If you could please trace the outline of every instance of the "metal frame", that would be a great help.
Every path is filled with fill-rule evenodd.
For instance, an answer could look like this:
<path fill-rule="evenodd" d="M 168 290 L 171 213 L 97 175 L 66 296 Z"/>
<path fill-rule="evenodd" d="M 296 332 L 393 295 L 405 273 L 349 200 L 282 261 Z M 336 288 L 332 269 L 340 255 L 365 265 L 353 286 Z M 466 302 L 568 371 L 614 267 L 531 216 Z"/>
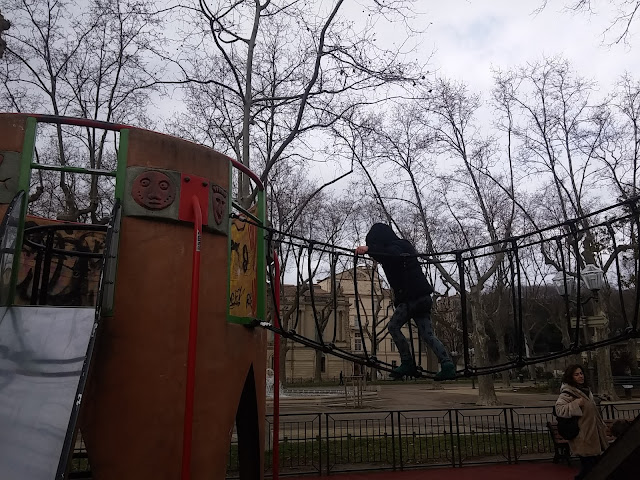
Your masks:
<path fill-rule="evenodd" d="M 120 213 L 121 204 L 117 199 L 111 215 L 111 221 L 107 229 L 107 234 L 105 242 L 105 246 L 102 257 L 102 265 L 98 290 L 98 297 L 96 303 L 94 323 L 86 353 L 78 385 L 67 431 L 65 438 L 56 476 L 57 479 L 64 480 L 66 476 L 72 457 L 73 450 L 77 433 L 77 424 L 81 406 L 83 394 L 85 389 L 96 345 L 98 330 L 102 322 L 102 310 L 105 282 L 106 266 L 110 260 L 109 257 L 111 251 L 110 246 L 119 237 L 119 228 L 116 228 L 120 218 Z"/>
<path fill-rule="evenodd" d="M 637 204 L 640 197 L 635 197 L 569 221 L 532 232 L 479 246 L 450 252 L 414 255 L 422 264 L 444 263 L 453 265 L 458 274 L 460 306 L 460 321 L 462 329 L 464 368 L 456 373 L 458 377 L 464 376 L 471 377 L 501 372 L 513 368 L 518 368 L 582 352 L 589 351 L 640 336 L 639 322 L 640 318 L 640 284 L 635 285 L 635 311 L 632 316 L 623 311 L 629 327 L 620 333 L 595 342 L 585 342 L 580 339 L 580 321 L 573 327 L 569 326 L 573 339 L 572 344 L 559 351 L 529 357 L 525 355 L 523 332 L 523 301 L 524 289 L 522 285 L 521 251 L 526 248 L 533 248 L 545 243 L 559 246 L 559 259 L 565 272 L 568 267 L 568 256 L 580 259 L 579 246 L 576 240 L 579 234 L 592 229 L 606 229 L 615 243 L 612 224 L 629 223 L 640 227 L 640 209 Z M 471 343 L 471 317 L 467 279 L 468 264 L 479 258 L 499 255 L 510 264 L 509 274 L 511 279 L 510 292 L 513 303 L 513 323 L 515 343 L 512 355 L 505 361 L 484 366 L 473 365 L 469 350 Z M 263 326 L 298 343 L 350 361 L 388 372 L 392 370 L 393 366 L 379 360 L 364 348 L 364 355 L 356 355 L 351 351 L 340 348 L 322 338 L 312 339 L 299 334 L 295 330 L 285 331 L 280 327 L 279 312 L 275 312 L 276 320 Z M 286 239 L 281 241 L 301 248 L 354 258 L 354 271 L 357 266 L 358 256 L 354 257 L 352 250 L 321 242 L 305 239 L 282 232 L 277 232 Z M 359 329 L 362 334 L 362 321 L 360 313 L 360 302 L 356 300 L 356 311 Z M 417 376 L 432 377 L 437 373 L 418 368 Z M 636 271 L 640 271 L 640 256 L 634 255 Z M 620 277 L 620 261 L 613 263 Z M 354 279 L 354 292 L 358 299 L 358 286 Z M 607 215 L 607 221 L 600 221 L 598 215 Z M 569 316 L 569 301 L 565 298 L 568 320 Z M 578 228 L 578 221 L 589 225 Z M 312 293 L 312 308 L 317 319 Z M 576 275 L 580 275 L 580 267 L 578 263 Z M 373 338 L 377 337 L 377 331 L 373 331 Z M 313 278 L 310 270 L 308 278 Z M 270 228 L 271 234 L 277 231 Z M 578 311 L 578 320 L 582 312 Z"/>
<path fill-rule="evenodd" d="M 553 420 L 552 405 L 531 407 L 475 407 L 452 409 L 345 411 L 314 413 L 283 413 L 280 420 L 281 476 L 328 475 L 349 472 L 394 471 L 438 467 L 459 468 L 470 465 L 495 464 L 514 464 L 532 461 L 551 461 L 556 453 L 546 422 Z M 631 418 L 640 414 L 640 402 L 620 402 L 602 406 L 603 418 Z M 267 415 L 266 428 L 268 442 L 266 446 L 265 477 L 271 477 L 271 464 L 273 416 Z M 236 478 L 237 465 L 232 464 L 234 456 L 230 455 L 227 478 Z M 236 445 L 232 443 L 231 454 Z"/>
<path fill-rule="evenodd" d="M 18 183 L 18 190 L 24 192 L 25 199 L 22 205 L 21 219 L 18 229 L 15 254 L 9 293 L 9 305 L 14 305 L 18 271 L 20 263 L 20 255 L 24 242 L 25 224 L 28 208 L 28 199 L 30 187 L 31 173 L 33 169 L 52 170 L 63 172 L 76 173 L 116 177 L 115 202 L 121 202 L 124 192 L 124 182 L 126 171 L 129 126 L 87 119 L 49 115 L 29 114 L 26 120 L 25 131 L 21 157 L 21 162 Z M 91 128 L 97 128 L 120 132 L 119 140 L 116 171 L 106 171 L 66 166 L 41 165 L 33 162 L 34 157 L 38 123 L 49 123 L 59 125 L 72 125 Z"/>

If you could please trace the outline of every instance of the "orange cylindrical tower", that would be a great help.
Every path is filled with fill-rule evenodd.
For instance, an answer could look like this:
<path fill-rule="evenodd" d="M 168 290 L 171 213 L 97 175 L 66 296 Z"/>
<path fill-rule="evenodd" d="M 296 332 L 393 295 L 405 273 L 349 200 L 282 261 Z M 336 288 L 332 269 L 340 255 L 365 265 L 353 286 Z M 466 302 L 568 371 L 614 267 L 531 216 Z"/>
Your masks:
<path fill-rule="evenodd" d="M 120 228 L 113 315 L 103 319 L 94 365 L 85 396 L 81 427 L 94 477 L 98 480 L 132 478 L 179 479 L 181 470 L 187 370 L 187 353 L 192 276 L 193 227 L 186 213 L 192 206 L 185 203 L 195 195 L 211 204 L 212 192 L 229 191 L 230 163 L 228 158 L 210 149 L 172 137 L 143 130 L 129 129 L 127 150 L 127 176 L 124 182 L 122 222 Z M 227 322 L 228 250 L 228 227 L 216 223 L 220 218 L 203 205 L 204 223 L 209 225 L 202 234 L 192 444 L 190 472 L 192 479 L 221 479 L 225 476 L 232 430 L 237 416 L 243 458 L 254 457 L 254 462 L 242 462 L 241 475 L 247 478 L 261 476 L 263 471 L 262 448 L 264 441 L 266 336 L 264 331 Z"/>

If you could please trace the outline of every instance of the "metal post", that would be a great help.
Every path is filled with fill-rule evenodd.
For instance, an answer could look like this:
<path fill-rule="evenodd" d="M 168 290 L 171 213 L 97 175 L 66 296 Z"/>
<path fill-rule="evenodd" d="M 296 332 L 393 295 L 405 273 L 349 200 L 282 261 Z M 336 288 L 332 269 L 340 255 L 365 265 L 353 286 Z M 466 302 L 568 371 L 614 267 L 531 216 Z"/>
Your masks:
<path fill-rule="evenodd" d="M 451 410 L 448 410 L 449 423 L 451 439 L 451 459 L 452 467 L 456 468 L 455 467 L 455 453 L 454 444 L 455 440 L 454 433 L 453 429 L 452 412 Z M 461 459 L 461 455 L 460 450 L 458 453 Z"/>
<path fill-rule="evenodd" d="M 516 437 L 515 428 L 514 413 L 513 408 L 510 408 L 511 423 L 512 431 L 513 444 L 514 460 L 517 465 L 518 462 L 518 458 L 516 446 Z"/>
<path fill-rule="evenodd" d="M 48 297 L 50 276 L 51 274 L 51 267 L 54 243 L 54 231 L 48 231 L 45 247 L 44 261 L 41 285 L 39 292 L 39 298 L 37 304 L 40 305 L 46 305 Z"/>
<path fill-rule="evenodd" d="M 393 412 L 389 412 L 391 419 L 391 429 L 392 451 L 392 455 L 393 469 L 395 472 L 396 468 L 396 453 L 395 438 L 395 434 L 394 417 Z"/>
<path fill-rule="evenodd" d="M 403 456 L 402 452 L 403 448 L 402 443 L 402 435 L 401 428 L 402 430 L 400 418 L 401 412 L 397 412 L 398 420 L 398 432 L 399 446 L 399 450 L 398 452 L 399 454 L 400 470 L 403 470 Z"/>
<path fill-rule="evenodd" d="M 503 410 L 504 415 L 505 427 L 506 440 L 507 450 L 507 456 L 508 464 L 511 464 L 511 451 L 509 439 L 509 426 L 508 421 L 507 410 L 505 407 Z M 514 433 L 514 457 L 516 456 L 515 453 L 515 430 Z M 502 444 L 502 440 L 500 443 Z"/>
<path fill-rule="evenodd" d="M 464 267 L 464 262 L 462 256 L 462 252 L 458 251 L 456 254 L 456 262 L 458 267 L 460 290 L 461 312 L 461 318 L 463 338 L 463 343 L 465 367 L 466 372 L 470 370 L 469 345 L 467 315 L 466 295 L 466 291 Z"/>
<path fill-rule="evenodd" d="M 188 339 L 185 406 L 183 432 L 183 444 L 181 480 L 190 480 L 192 444 L 193 414 L 195 383 L 196 354 L 199 298 L 199 283 L 202 218 L 201 207 L 198 199 L 195 195 L 191 198 L 194 217 L 194 235 L 190 314 Z"/>
<path fill-rule="evenodd" d="M 279 424 L 280 402 L 279 390 L 280 382 L 280 335 L 274 331 L 274 363 L 273 367 L 274 373 L 273 414 L 273 423 L 272 474 L 273 480 L 278 480 L 279 476 Z M 279 316 L 280 308 L 280 269 L 279 258 L 275 249 L 273 253 L 275 271 L 274 276 L 275 277 L 273 286 L 274 290 L 276 315 Z M 279 325 L 280 329 L 283 326 Z"/>

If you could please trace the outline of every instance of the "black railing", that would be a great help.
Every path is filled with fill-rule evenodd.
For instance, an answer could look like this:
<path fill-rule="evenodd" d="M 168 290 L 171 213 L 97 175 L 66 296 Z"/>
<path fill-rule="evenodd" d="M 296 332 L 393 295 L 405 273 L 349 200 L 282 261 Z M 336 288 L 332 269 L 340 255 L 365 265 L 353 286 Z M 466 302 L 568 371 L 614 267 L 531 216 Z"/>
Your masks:
<path fill-rule="evenodd" d="M 351 411 L 280 415 L 280 475 L 329 475 L 333 473 L 378 470 L 400 470 L 440 466 L 458 467 L 477 464 L 515 463 L 534 460 L 551 460 L 554 456 L 554 447 L 546 423 L 553 420 L 552 405 L 535 407 L 483 407 L 456 409 L 386 411 Z M 603 419 L 632 419 L 640 414 L 640 402 L 620 402 L 600 406 Z M 79 438 L 74 456 L 71 478 L 90 479 L 90 453 Z M 265 477 L 271 476 L 273 443 L 273 418 L 267 415 L 265 427 Z M 238 478 L 237 436 L 234 430 L 228 460 L 227 479 Z"/>
<path fill-rule="evenodd" d="M 280 418 L 280 475 L 284 476 L 305 474 L 328 475 L 333 473 L 376 470 L 399 470 L 440 466 L 458 467 L 477 464 L 514 463 L 535 460 L 551 460 L 554 456 L 554 446 L 546 426 L 547 422 L 553 420 L 551 405 L 536 407 L 483 407 L 456 409 L 385 411 L 348 411 L 311 414 L 282 414 Z M 603 419 L 634 418 L 640 414 L 640 402 L 602 404 L 601 410 Z M 272 416 L 266 420 L 265 457 L 265 476 L 271 476 L 272 456 Z M 227 479 L 238 478 L 237 445 L 234 433 L 230 450 Z"/>

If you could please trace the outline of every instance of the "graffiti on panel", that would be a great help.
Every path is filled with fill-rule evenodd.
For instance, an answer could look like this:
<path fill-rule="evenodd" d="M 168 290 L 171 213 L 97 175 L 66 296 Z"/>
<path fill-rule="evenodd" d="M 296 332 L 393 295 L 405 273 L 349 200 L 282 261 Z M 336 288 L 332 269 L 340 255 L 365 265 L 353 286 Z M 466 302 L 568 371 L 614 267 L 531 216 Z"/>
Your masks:
<path fill-rule="evenodd" d="M 242 216 L 240 219 L 234 219 L 231 223 L 230 258 L 229 316 L 254 319 L 257 315 L 257 227 L 243 221 Z M 257 209 L 253 207 L 249 212 L 255 215 Z"/>
<path fill-rule="evenodd" d="M 53 248 L 70 251 L 68 255 L 54 253 L 51 257 L 50 267 L 46 269 L 44 249 L 35 248 L 25 243 L 21 255 L 16 294 L 16 304 L 28 305 L 37 303 L 42 294 L 42 290 L 46 285 L 46 304 L 58 306 L 94 306 L 97 299 L 102 258 L 75 257 L 72 252 L 88 252 L 102 254 L 105 244 L 106 232 L 57 229 L 53 233 Z M 32 217 L 27 217 L 26 228 L 42 225 L 60 224 L 49 220 Z M 46 245 L 47 232 L 35 232 L 28 236 L 35 244 Z"/>

